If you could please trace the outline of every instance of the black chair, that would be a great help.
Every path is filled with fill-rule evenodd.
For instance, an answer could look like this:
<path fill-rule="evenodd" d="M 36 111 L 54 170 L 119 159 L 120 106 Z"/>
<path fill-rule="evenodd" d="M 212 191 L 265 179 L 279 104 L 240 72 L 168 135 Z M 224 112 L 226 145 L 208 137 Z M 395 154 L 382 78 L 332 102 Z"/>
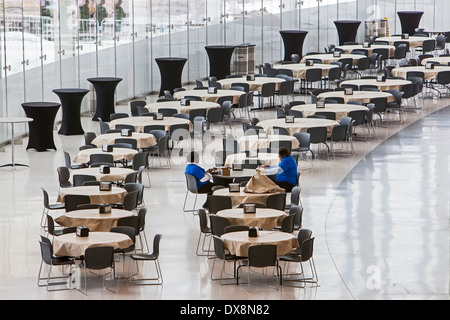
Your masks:
<path fill-rule="evenodd" d="M 327 149 L 327 160 L 329 156 L 329 147 L 327 143 L 327 128 L 325 127 L 313 127 L 307 129 L 307 133 L 311 134 L 310 135 L 310 143 L 313 144 L 325 145 Z"/>
<path fill-rule="evenodd" d="M 135 182 L 140 182 L 138 183 L 143 184 L 142 174 L 144 170 L 146 170 L 149 183 L 149 187 L 151 187 L 151 183 L 150 176 L 149 172 L 148 151 L 143 151 L 134 155 L 133 158 L 132 162 L 131 167 L 137 173 Z"/>
<path fill-rule="evenodd" d="M 72 187 L 73 186 L 71 182 L 69 181 L 70 177 L 70 173 L 69 168 L 68 168 L 65 166 L 61 167 L 58 167 L 57 170 L 59 183 L 59 187 L 62 188 Z"/>
<path fill-rule="evenodd" d="M 46 227 L 45 219 L 44 218 L 50 211 L 55 210 L 64 210 L 65 208 L 65 204 L 63 203 L 50 203 L 49 198 L 48 192 L 43 188 L 41 186 L 41 189 L 43 193 L 43 206 L 44 206 L 41 217 L 41 222 L 40 224 L 42 228 Z"/>
<path fill-rule="evenodd" d="M 115 127 L 115 129 L 120 130 L 129 130 L 131 132 L 135 132 L 136 130 L 134 126 L 133 125 L 123 124 L 116 124 Z"/>
<path fill-rule="evenodd" d="M 313 90 L 313 84 L 317 82 L 320 82 L 321 87 L 322 85 L 322 69 L 318 68 L 308 68 L 306 71 L 305 77 L 302 82 L 303 82 L 304 92 L 305 92 L 309 89 Z"/>
<path fill-rule="evenodd" d="M 74 187 L 81 186 L 83 186 L 84 182 L 89 181 L 96 181 L 97 179 L 96 177 L 92 175 L 80 174 L 74 174 L 72 178 Z"/>
<path fill-rule="evenodd" d="M 158 110 L 158 114 L 159 113 L 163 114 L 164 117 L 171 117 L 178 112 L 177 109 L 169 108 L 159 108 Z"/>
<path fill-rule="evenodd" d="M 136 285 L 138 284 L 143 285 L 163 285 L 163 280 L 162 273 L 159 261 L 160 249 L 160 241 L 163 235 L 159 234 L 155 234 L 153 241 L 153 249 L 152 253 L 148 254 L 131 254 L 130 257 L 133 260 L 137 262 L 152 261 L 154 262 L 157 275 L 156 277 L 146 278 L 140 278 L 130 277 L 129 282 Z"/>
<path fill-rule="evenodd" d="M 282 192 L 284 193 L 278 193 L 270 195 L 266 198 L 266 207 L 274 209 L 283 211 L 285 210 L 286 202 L 286 193 Z"/>
<path fill-rule="evenodd" d="M 272 126 L 272 131 L 274 135 L 289 135 L 289 134 L 288 130 L 284 127 L 274 126 L 273 128 Z"/>
<path fill-rule="evenodd" d="M 382 115 L 382 114 L 386 114 L 387 108 L 387 98 L 383 97 L 379 97 L 381 98 L 374 98 L 370 99 L 370 103 L 374 104 L 375 106 L 373 112 L 379 116 L 380 122 L 383 122 Z"/>
<path fill-rule="evenodd" d="M 226 280 L 233 280 L 237 279 L 236 274 L 237 268 L 236 270 L 236 265 L 237 261 L 244 259 L 243 258 L 229 253 L 226 249 L 222 239 L 218 236 L 212 235 L 213 239 L 214 251 L 215 254 L 212 267 L 211 268 L 211 272 L 210 276 L 211 280 L 219 280 L 220 284 L 224 284 L 223 281 Z M 233 262 L 233 275 L 230 277 L 224 277 L 225 269 L 225 262 Z M 217 259 L 222 260 L 222 264 L 220 276 L 218 278 L 214 278 L 215 263 Z"/>
<path fill-rule="evenodd" d="M 200 229 L 196 250 L 196 255 L 199 256 L 211 256 L 212 251 L 205 247 L 205 243 L 208 238 L 211 240 L 211 230 L 209 226 L 208 225 L 208 216 L 205 210 L 203 209 L 198 209 L 199 225 Z"/>
<path fill-rule="evenodd" d="M 230 209 L 232 208 L 232 202 L 230 197 L 224 196 L 213 195 L 209 195 L 207 196 L 206 207 L 208 210 L 209 214 L 215 214 L 221 210 Z"/>
<path fill-rule="evenodd" d="M 123 268 L 122 273 L 124 276 L 125 272 L 125 257 L 127 253 L 130 253 L 135 251 L 136 247 L 135 243 L 136 241 L 136 231 L 134 227 L 126 226 L 117 226 L 112 228 L 111 227 L 110 232 L 121 233 L 127 235 L 132 241 L 132 245 L 126 248 L 120 249 L 114 249 L 114 253 L 121 254 L 123 259 Z"/>
<path fill-rule="evenodd" d="M 365 111 L 363 110 L 353 110 L 355 111 L 351 111 L 347 114 L 349 118 L 351 118 L 353 122 L 352 123 L 352 127 L 353 131 L 351 133 L 352 138 L 355 134 L 355 129 L 359 126 L 364 125 L 365 117 Z"/>
<path fill-rule="evenodd" d="M 195 212 L 197 211 L 196 207 L 196 203 L 198 195 L 201 194 L 198 189 L 197 185 L 197 181 L 195 177 L 193 175 L 187 174 L 185 172 L 186 186 L 186 191 L 183 209 L 184 212 Z M 195 195 L 194 203 L 193 204 L 193 208 L 190 210 L 186 209 L 187 198 L 188 198 L 189 193 L 191 193 Z M 207 194 L 205 193 L 203 193 L 203 194 Z"/>
<path fill-rule="evenodd" d="M 396 89 L 393 89 L 385 91 L 392 94 L 395 100 L 392 102 L 388 102 L 387 105 L 387 110 L 391 112 L 398 112 L 400 122 L 403 123 L 403 116 L 402 103 L 402 99 L 404 92 L 402 92 Z"/>
<path fill-rule="evenodd" d="M 269 100 L 269 105 L 272 106 L 273 106 L 273 100 L 275 93 L 275 83 L 265 83 L 261 86 L 261 90 L 258 96 L 259 98 L 259 104 L 262 109 L 264 109 L 264 98 L 268 98 Z"/>
<path fill-rule="evenodd" d="M 332 120 L 336 120 L 336 114 L 335 112 L 327 111 L 318 111 L 314 113 L 316 114 L 314 115 L 320 115 L 325 116 L 326 119 Z"/>
<path fill-rule="evenodd" d="M 248 83 L 247 83 L 236 82 L 231 84 L 231 87 L 240 87 L 244 88 L 244 90 L 247 94 L 250 90 L 250 87 Z"/>
<path fill-rule="evenodd" d="M 313 160 L 314 158 L 314 154 L 310 147 L 311 140 L 310 139 L 310 133 L 304 132 L 299 132 L 294 134 L 293 136 L 297 139 L 299 143 L 299 147 L 291 150 L 294 152 L 303 153 L 305 153 L 309 151 L 311 153 Z"/>
<path fill-rule="evenodd" d="M 68 194 L 64 196 L 64 198 L 65 208 L 66 212 L 77 210 L 77 206 L 80 204 L 87 204 L 91 202 L 89 196 L 87 195 Z"/>
<path fill-rule="evenodd" d="M 108 154 L 102 154 L 98 153 L 100 154 L 92 154 L 90 155 L 90 159 L 89 161 L 90 167 L 96 167 L 102 165 L 108 165 L 114 168 L 115 164 L 113 156 L 114 155 Z"/>
<path fill-rule="evenodd" d="M 122 143 L 131 145 L 131 148 L 135 150 L 139 149 L 138 148 L 137 144 L 137 140 L 133 138 L 116 138 L 115 140 L 115 144 Z"/>
<path fill-rule="evenodd" d="M 213 236 L 217 236 L 219 237 L 223 235 L 225 227 L 231 225 L 228 219 L 224 217 L 219 216 L 212 214 L 209 215 L 210 223 L 211 233 Z"/>
<path fill-rule="evenodd" d="M 86 249 L 84 254 L 84 258 L 81 264 L 80 263 L 80 268 L 84 270 L 84 277 L 85 291 L 78 290 L 87 296 L 87 282 L 86 269 L 93 270 L 102 270 L 110 267 L 112 271 L 111 274 L 113 284 L 113 288 L 111 289 L 105 286 L 105 274 L 102 275 L 103 281 L 103 287 L 108 290 L 114 293 L 116 292 L 115 273 L 114 247 L 110 246 L 100 246 L 96 247 L 91 247 Z"/>
<path fill-rule="evenodd" d="M 69 153 L 65 151 L 64 150 L 65 164 L 67 168 L 74 170 L 85 168 L 89 167 L 86 165 L 88 164 L 72 164 L 71 158 Z"/>
<path fill-rule="evenodd" d="M 346 141 L 347 133 L 347 126 L 345 125 L 339 125 L 334 127 L 333 126 L 332 133 L 330 139 L 330 147 L 333 159 L 334 157 L 335 159 L 335 143 L 338 142 L 342 142 Z M 347 156 L 349 153 L 348 148 L 348 144 L 347 147 Z"/>
<path fill-rule="evenodd" d="M 47 214 L 47 231 L 49 235 L 55 236 L 59 236 L 65 234 L 72 233 L 76 232 L 77 227 L 61 227 L 56 225 L 54 220 L 51 216 Z"/>
<path fill-rule="evenodd" d="M 138 107 L 145 107 L 147 103 L 145 100 L 133 100 L 135 101 L 130 101 L 129 104 L 130 108 L 130 112 L 133 117 L 140 116 L 139 114 Z"/>
<path fill-rule="evenodd" d="M 165 126 L 163 125 L 146 125 L 145 127 L 144 125 L 143 132 L 146 133 L 150 133 L 150 131 L 154 130 L 158 130 L 165 131 Z"/>
<path fill-rule="evenodd" d="M 110 121 L 112 121 L 116 119 L 127 118 L 130 116 L 126 113 L 113 113 L 111 114 L 110 115 Z"/>
<path fill-rule="evenodd" d="M 222 108 L 212 108 L 208 110 L 207 113 L 206 119 L 208 127 L 209 127 L 213 124 L 222 123 L 224 119 L 224 113 Z"/>

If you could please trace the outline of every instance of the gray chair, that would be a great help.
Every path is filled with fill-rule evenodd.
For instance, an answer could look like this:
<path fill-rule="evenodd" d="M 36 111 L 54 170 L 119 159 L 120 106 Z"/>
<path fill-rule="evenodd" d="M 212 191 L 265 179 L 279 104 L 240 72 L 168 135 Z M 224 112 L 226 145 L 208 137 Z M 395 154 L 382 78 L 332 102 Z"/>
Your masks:
<path fill-rule="evenodd" d="M 84 258 L 80 266 L 83 271 L 84 277 L 85 291 L 79 290 L 83 294 L 87 295 L 87 281 L 86 270 L 102 270 L 106 268 L 111 268 L 112 271 L 111 274 L 113 284 L 113 288 L 111 289 L 105 286 L 105 274 L 102 275 L 103 285 L 104 288 L 114 293 L 116 292 L 115 273 L 114 248 L 111 246 L 100 246 L 96 247 L 91 247 L 86 249 L 84 254 Z"/>
<path fill-rule="evenodd" d="M 162 273 L 159 261 L 160 249 L 160 241 L 163 235 L 159 234 L 155 234 L 153 241 L 153 249 L 152 253 L 146 254 L 131 254 L 130 257 L 133 260 L 137 262 L 153 261 L 154 262 L 157 275 L 156 277 L 149 277 L 151 278 L 145 277 L 140 278 L 130 277 L 129 282 L 136 285 L 138 284 L 143 285 L 163 285 L 163 280 Z"/>
<path fill-rule="evenodd" d="M 73 186 L 75 187 L 79 186 L 83 186 L 84 182 L 89 181 L 96 181 L 97 179 L 96 177 L 92 175 L 80 174 L 75 174 L 72 176 L 73 182 Z"/>

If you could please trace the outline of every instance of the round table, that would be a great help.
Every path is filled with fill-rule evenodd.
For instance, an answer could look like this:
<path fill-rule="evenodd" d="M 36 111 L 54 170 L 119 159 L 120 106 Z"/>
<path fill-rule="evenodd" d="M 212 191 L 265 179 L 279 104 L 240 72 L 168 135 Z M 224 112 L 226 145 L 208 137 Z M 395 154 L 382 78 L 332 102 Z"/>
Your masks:
<path fill-rule="evenodd" d="M 424 76 L 424 80 L 427 81 L 434 79 L 436 79 L 439 72 L 442 71 L 450 71 L 450 67 L 448 66 L 437 66 L 435 65 L 433 69 L 427 69 L 423 66 L 418 66 L 404 67 L 396 68 L 391 70 L 391 74 L 394 76 L 406 78 L 407 72 L 412 72 L 416 71 L 423 72 Z"/>
<path fill-rule="evenodd" d="M 422 65 L 426 65 L 427 62 L 437 62 L 444 65 L 449 65 L 450 63 L 450 56 L 446 56 L 442 57 L 436 57 L 423 59 L 421 62 Z"/>
<path fill-rule="evenodd" d="M 161 82 L 159 96 L 164 96 L 164 90 L 168 90 L 173 94 L 173 89 L 182 87 L 181 81 L 182 77 L 182 72 L 185 64 L 187 60 L 186 58 L 172 57 L 163 57 L 159 58 L 154 58 L 160 70 Z"/>
<path fill-rule="evenodd" d="M 189 90 L 181 91 L 177 92 L 173 95 L 175 99 L 179 100 L 189 95 L 192 96 L 199 96 L 203 101 L 216 102 L 219 97 L 229 96 L 233 97 L 233 104 L 239 104 L 239 97 L 244 93 L 243 91 L 235 90 L 218 89 L 216 93 L 208 93 L 208 89 L 201 89 L 199 90 Z"/>
<path fill-rule="evenodd" d="M 99 117 L 105 122 L 109 122 L 111 113 L 115 113 L 115 94 L 117 85 L 123 80 L 121 78 L 109 77 L 98 77 L 96 78 L 88 78 L 87 80 L 94 86 L 96 95 L 96 110 L 92 120 L 97 122 Z"/>
<path fill-rule="evenodd" d="M 293 73 L 293 77 L 298 79 L 302 79 L 306 78 L 306 71 L 309 69 L 313 68 L 317 68 L 322 70 L 322 77 L 328 77 L 329 71 L 334 68 L 339 68 L 339 66 L 332 64 L 324 64 L 326 63 L 319 64 L 315 64 L 312 66 L 307 66 L 307 65 L 303 63 L 299 63 L 297 64 L 277 64 L 273 65 L 273 69 L 287 69 L 292 71 Z"/>
<path fill-rule="evenodd" d="M 363 110 L 367 112 L 368 108 L 364 106 L 360 106 L 351 104 L 326 104 L 324 108 L 316 108 L 316 104 L 306 104 L 304 105 L 300 105 L 292 107 L 291 110 L 301 111 L 304 117 L 308 116 L 313 115 L 317 112 L 332 112 L 336 114 L 336 121 L 339 121 L 343 117 L 348 116 L 348 113 L 352 111 Z"/>
<path fill-rule="evenodd" d="M 285 123 L 285 119 L 279 119 L 265 120 L 261 121 L 256 125 L 263 127 L 265 131 L 267 131 L 270 135 L 274 126 L 283 127 L 287 129 L 290 135 L 299 132 L 306 132 L 308 128 L 319 127 L 326 127 L 327 129 L 328 135 L 330 135 L 334 126 L 340 125 L 337 121 L 325 119 L 309 118 L 294 118 L 294 123 Z"/>
<path fill-rule="evenodd" d="M 93 232 L 89 232 L 89 236 L 85 237 L 80 237 L 73 233 L 64 234 L 53 238 L 53 251 L 56 256 L 69 256 L 76 257 L 84 255 L 86 248 L 104 246 L 112 246 L 116 249 L 124 249 L 133 245 L 133 241 L 126 234 L 113 232 Z"/>
<path fill-rule="evenodd" d="M 257 77 L 256 76 L 254 80 L 247 80 L 245 76 L 240 78 L 231 78 L 219 80 L 218 81 L 222 86 L 223 89 L 229 89 L 233 83 L 247 83 L 249 86 L 249 91 L 261 91 L 262 85 L 266 83 L 275 83 L 275 90 L 279 90 L 280 84 L 281 83 L 286 81 L 285 79 L 273 77 Z"/>
<path fill-rule="evenodd" d="M 27 150 L 32 148 L 40 152 L 49 149 L 57 150 L 54 142 L 53 133 L 54 121 L 59 108 L 62 104 L 50 102 L 29 102 L 27 103 L 21 103 L 27 117 L 33 119 L 33 121 L 29 123 L 29 139 L 27 147 Z"/>
<path fill-rule="evenodd" d="M 225 248 L 232 254 L 243 257 L 248 256 L 248 249 L 251 245 L 274 244 L 277 246 L 277 255 L 279 256 L 288 254 L 295 248 L 299 247 L 298 241 L 296 236 L 289 233 L 277 231 L 260 231 L 257 237 L 248 237 L 248 231 L 240 231 L 238 232 L 231 232 L 223 234 L 221 237 L 224 243 Z"/>
<path fill-rule="evenodd" d="M 436 39 L 426 37 L 416 36 L 411 36 L 410 35 L 408 39 L 403 39 L 399 36 L 393 36 L 389 37 L 380 37 L 375 40 L 378 41 L 387 41 L 390 45 L 394 45 L 395 42 L 399 41 L 408 42 L 411 49 L 412 48 L 418 47 L 422 46 L 424 41 L 427 40 L 434 40 Z"/>
<path fill-rule="evenodd" d="M 291 61 L 291 54 L 298 54 L 301 58 L 303 55 L 303 47 L 304 41 L 309 31 L 297 30 L 280 30 L 279 32 L 283 40 L 284 48 L 284 61 Z"/>
<path fill-rule="evenodd" d="M 236 208 L 232 209 L 228 209 L 219 211 L 215 214 L 228 219 L 231 225 L 245 225 L 251 227 L 256 227 L 264 229 L 272 229 L 276 227 L 281 225 L 282 220 L 287 216 L 286 212 L 279 210 L 268 208 L 256 208 L 256 213 L 244 213 L 242 208 Z"/>
<path fill-rule="evenodd" d="M 376 86 L 379 90 L 383 91 L 395 89 L 400 90 L 403 86 L 411 83 L 411 81 L 398 79 L 386 79 L 385 81 L 381 82 L 380 82 L 375 79 L 356 79 L 354 80 L 346 80 L 340 83 L 340 86 L 346 84 L 356 85 L 359 87 L 363 85 L 367 85 Z"/>
<path fill-rule="evenodd" d="M 363 45 L 344 45 L 336 47 L 336 49 L 341 49 L 346 54 L 350 54 L 354 50 L 367 50 L 369 56 L 372 54 L 374 49 L 388 49 L 389 51 L 389 58 L 393 58 L 395 54 L 395 46 L 391 45 L 377 45 L 373 44 L 368 48 L 364 48 Z"/>
<path fill-rule="evenodd" d="M 76 156 L 74 157 L 73 162 L 78 163 L 88 163 L 90 160 L 90 155 L 93 154 L 107 153 L 112 155 L 114 161 L 121 161 L 125 160 L 129 161 L 133 160 L 134 155 L 138 153 L 138 151 L 133 149 L 125 148 L 113 148 L 113 152 L 105 152 L 100 148 L 92 148 L 88 149 L 80 150 Z"/>
<path fill-rule="evenodd" d="M 182 118 L 172 117 L 165 117 L 161 120 L 154 120 L 153 117 L 143 117 L 131 117 L 116 119 L 110 122 L 110 127 L 114 129 L 117 124 L 125 124 L 134 126 L 136 132 L 143 132 L 145 126 L 150 125 L 164 125 L 166 131 L 169 131 L 172 125 L 183 124 L 188 124 L 191 131 L 193 128 L 191 121 Z"/>
<path fill-rule="evenodd" d="M 353 66 L 357 66 L 358 62 L 359 59 L 367 57 L 365 55 L 355 54 L 343 54 L 342 53 L 340 57 L 334 57 L 333 54 L 327 53 L 325 54 L 314 54 L 305 56 L 301 59 L 301 63 L 305 63 L 307 59 L 317 59 L 321 60 L 323 64 L 329 64 L 332 62 L 336 62 L 342 59 L 352 58 Z M 316 65 L 315 65 L 311 67 L 316 67 Z"/>
<path fill-rule="evenodd" d="M 212 45 L 210 46 L 205 46 L 206 51 L 209 59 L 209 67 L 210 71 L 208 75 L 216 77 L 219 81 L 219 79 L 224 79 L 225 77 L 231 73 L 230 69 L 231 59 L 236 46 L 224 45 Z"/>
<path fill-rule="evenodd" d="M 74 175 L 88 175 L 95 176 L 98 181 L 105 181 L 114 182 L 121 181 L 125 180 L 126 176 L 131 173 L 135 172 L 133 169 L 120 167 L 110 167 L 110 173 L 101 173 L 99 167 L 95 167 L 91 168 L 84 168 L 73 170 L 71 172 L 71 180 Z"/>
<path fill-rule="evenodd" d="M 150 111 L 148 112 L 153 112 L 157 113 L 159 108 L 165 108 L 176 109 L 178 113 L 185 114 L 189 114 L 190 111 L 193 110 L 203 109 L 207 111 L 210 109 L 220 107 L 220 105 L 214 102 L 202 101 L 195 101 L 191 100 L 190 105 L 186 106 L 181 105 L 179 101 L 168 101 L 152 103 L 148 104 L 145 107 Z"/>
<path fill-rule="evenodd" d="M 228 188 L 220 189 L 213 192 L 214 195 L 225 196 L 230 197 L 232 202 L 232 207 L 236 207 L 243 203 L 255 203 L 266 204 L 266 200 L 268 196 L 275 194 L 276 193 L 254 193 L 244 192 L 244 187 L 240 187 L 240 192 L 230 192 Z"/>
<path fill-rule="evenodd" d="M 28 167 L 28 165 L 17 163 L 15 162 L 14 141 L 14 124 L 17 123 L 27 123 L 33 121 L 33 119 L 32 118 L 22 117 L 7 117 L 3 118 L 0 118 L 0 123 L 10 123 L 11 125 L 11 163 L 5 164 L 0 166 L 1 167 L 11 166 L 15 171 L 17 165 L 18 166 Z"/>
<path fill-rule="evenodd" d="M 336 20 L 338 21 L 334 21 L 338 34 L 339 40 L 339 45 L 343 45 L 346 42 L 355 42 L 356 37 L 361 21 L 353 20 Z"/>
<path fill-rule="evenodd" d="M 116 139 L 127 138 L 136 139 L 138 148 L 146 148 L 154 146 L 157 144 L 156 138 L 151 134 L 147 133 L 133 132 L 131 137 L 124 137 L 119 133 L 109 133 L 100 135 L 95 138 L 91 143 L 99 147 L 105 144 L 114 144 Z"/>
<path fill-rule="evenodd" d="M 387 101 L 390 102 L 396 101 L 393 95 L 387 92 L 363 91 L 353 91 L 353 95 L 345 95 L 344 91 L 332 91 L 328 92 L 322 93 L 317 96 L 318 100 L 324 100 L 325 98 L 340 97 L 344 99 L 344 103 L 348 103 L 350 101 L 359 101 L 365 104 L 370 103 L 370 100 L 374 98 L 380 98 L 384 97 L 388 99 Z"/>
<path fill-rule="evenodd" d="M 402 29 L 402 33 L 405 34 L 413 35 L 415 33 L 415 29 L 418 28 L 421 19 L 424 12 L 420 11 L 398 11 L 397 14 L 399 18 L 401 25 Z"/>
<path fill-rule="evenodd" d="M 127 192 L 124 188 L 117 187 L 113 186 L 111 191 L 100 191 L 99 186 L 78 186 L 80 187 L 75 187 L 61 188 L 58 195 L 58 202 L 64 202 L 64 198 L 67 194 L 76 195 L 88 195 L 91 199 L 90 203 L 95 204 L 109 204 L 123 202 L 124 197 Z"/>
<path fill-rule="evenodd" d="M 258 153 L 257 157 L 250 157 L 245 154 L 247 153 L 239 153 L 235 154 L 231 154 L 227 156 L 224 165 L 226 167 L 232 167 L 233 164 L 238 163 L 250 162 L 255 161 L 259 161 L 264 164 L 275 165 L 279 164 L 280 160 L 279 159 L 278 153 Z"/>
<path fill-rule="evenodd" d="M 261 138 L 257 135 L 249 135 L 238 138 L 238 142 L 240 150 L 244 151 L 251 150 L 256 150 L 262 148 L 269 148 L 271 142 L 284 141 L 290 141 L 292 144 L 292 148 L 295 149 L 299 147 L 299 141 L 295 137 L 288 135 L 268 135 L 267 138 Z"/>
<path fill-rule="evenodd" d="M 82 99 L 90 91 L 86 89 L 68 88 L 63 88 L 61 89 L 54 89 L 53 92 L 58 95 L 61 102 L 62 110 L 62 123 L 58 133 L 64 135 L 78 135 L 85 134 L 81 124 L 80 114 Z"/>
<path fill-rule="evenodd" d="M 64 227 L 83 226 L 88 227 L 90 231 L 103 231 L 107 232 L 113 227 L 117 226 L 117 221 L 121 218 L 129 217 L 135 214 L 131 211 L 113 208 L 110 213 L 99 213 L 99 209 L 92 209 L 74 210 L 63 214 L 55 219 L 55 222 Z"/>

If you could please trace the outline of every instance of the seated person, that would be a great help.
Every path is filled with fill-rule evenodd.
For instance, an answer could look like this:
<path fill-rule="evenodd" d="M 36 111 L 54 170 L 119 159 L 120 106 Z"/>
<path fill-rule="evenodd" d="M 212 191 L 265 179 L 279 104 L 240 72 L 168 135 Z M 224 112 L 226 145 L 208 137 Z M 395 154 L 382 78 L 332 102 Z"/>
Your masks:
<path fill-rule="evenodd" d="M 195 177 L 197 181 L 197 188 L 199 193 L 212 193 L 212 188 L 216 185 L 212 181 L 211 173 L 215 170 L 211 169 L 206 170 L 198 165 L 199 160 L 199 156 L 197 152 L 193 151 L 187 156 L 188 163 L 185 169 L 185 173 L 191 175 Z"/>
<path fill-rule="evenodd" d="M 278 152 L 280 161 L 279 165 L 263 165 L 257 168 L 257 171 L 261 172 L 267 175 L 272 175 L 276 174 L 276 184 L 282 188 L 287 192 L 291 192 L 292 188 L 297 185 L 297 164 L 294 158 L 290 154 L 289 150 L 285 147 L 281 147 Z"/>

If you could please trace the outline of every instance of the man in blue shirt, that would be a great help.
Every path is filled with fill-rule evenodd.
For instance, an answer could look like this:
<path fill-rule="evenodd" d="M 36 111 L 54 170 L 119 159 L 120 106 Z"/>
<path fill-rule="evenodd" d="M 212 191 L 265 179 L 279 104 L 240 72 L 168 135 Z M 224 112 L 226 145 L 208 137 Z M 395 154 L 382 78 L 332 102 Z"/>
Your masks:
<path fill-rule="evenodd" d="M 280 162 L 277 166 L 269 165 L 264 165 L 260 166 L 257 170 L 267 175 L 271 175 L 276 174 L 276 184 L 283 188 L 286 192 L 290 192 L 297 184 L 297 164 L 294 158 L 290 154 L 289 150 L 285 147 L 279 148 L 279 156 Z"/>
<path fill-rule="evenodd" d="M 187 158 L 188 163 L 185 169 L 185 173 L 191 175 L 195 177 L 197 181 L 197 188 L 199 193 L 210 193 L 213 191 L 210 189 L 216 185 L 212 182 L 211 183 L 212 178 L 211 174 L 213 169 L 206 170 L 198 165 L 199 160 L 199 156 L 197 152 L 191 151 Z"/>

